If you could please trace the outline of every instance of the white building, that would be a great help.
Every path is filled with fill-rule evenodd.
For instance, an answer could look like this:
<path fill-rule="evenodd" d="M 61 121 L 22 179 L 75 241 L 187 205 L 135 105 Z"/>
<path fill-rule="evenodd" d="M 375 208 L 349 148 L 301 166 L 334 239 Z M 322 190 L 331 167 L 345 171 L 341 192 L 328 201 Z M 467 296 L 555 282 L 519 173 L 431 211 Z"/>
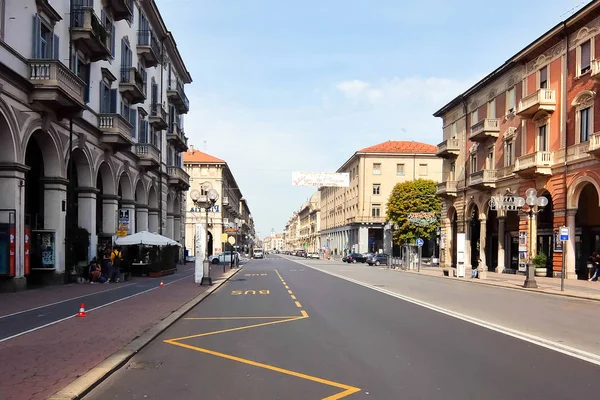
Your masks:
<path fill-rule="evenodd" d="M 22 0 L 16 1 L 0 0 L 0 211 L 0 288 L 23 288 L 29 278 L 59 281 L 77 260 L 65 244 L 70 225 L 85 229 L 91 234 L 87 260 L 96 255 L 98 249 L 112 242 L 116 236 L 143 230 L 157 232 L 183 243 L 182 208 L 185 197 L 181 194 L 189 187 L 189 178 L 183 169 L 181 153 L 187 149 L 182 116 L 190 109 L 183 87 L 192 81 L 171 34 L 167 29 L 153 0 Z"/>

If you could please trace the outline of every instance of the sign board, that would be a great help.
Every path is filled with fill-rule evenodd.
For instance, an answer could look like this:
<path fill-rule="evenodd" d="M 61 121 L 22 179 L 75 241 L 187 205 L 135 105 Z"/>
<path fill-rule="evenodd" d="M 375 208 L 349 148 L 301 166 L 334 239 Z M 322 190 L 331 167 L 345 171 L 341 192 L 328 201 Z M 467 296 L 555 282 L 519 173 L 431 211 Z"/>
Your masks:
<path fill-rule="evenodd" d="M 411 224 L 419 226 L 429 226 L 437 222 L 437 215 L 433 212 L 415 212 L 413 213 L 408 213 L 408 220 Z"/>
<path fill-rule="evenodd" d="M 130 210 L 128 209 L 120 209 L 119 212 L 117 236 L 121 237 L 123 236 L 127 236 L 129 231 L 130 225 Z"/>
<path fill-rule="evenodd" d="M 466 237 L 466 233 L 457 233 L 456 247 L 457 251 L 457 277 L 465 277 L 466 270 L 464 262 L 465 262 L 465 255 Z"/>
<path fill-rule="evenodd" d="M 503 196 L 492 196 L 489 201 L 489 209 L 492 210 L 517 211 L 522 207 L 517 205 L 517 199 L 520 198 L 513 195 L 505 195 Z"/>
<path fill-rule="evenodd" d="M 416 241 L 417 246 L 421 247 L 425 244 L 424 243 L 423 239 L 419 238 Z"/>
<path fill-rule="evenodd" d="M 195 225 L 195 239 L 194 254 L 195 258 L 194 279 L 195 283 L 201 284 L 203 275 L 203 262 L 205 257 L 206 241 L 206 231 L 204 225 L 205 224 L 197 223 Z"/>
<path fill-rule="evenodd" d="M 335 187 L 349 187 L 349 173 L 338 173 L 316 172 L 302 172 L 294 171 L 292 174 L 292 185 L 297 186 Z"/>
<path fill-rule="evenodd" d="M 228 239 L 228 243 L 232 245 L 234 245 L 236 242 L 236 238 L 232 236 L 231 235 Z"/>
<path fill-rule="evenodd" d="M 227 233 L 222 233 L 221 236 L 221 242 L 223 243 L 227 242 L 228 238 L 228 237 Z"/>
<path fill-rule="evenodd" d="M 564 226 L 560 228 L 560 240 L 563 241 L 568 241 L 569 239 L 569 228 Z"/>
<path fill-rule="evenodd" d="M 304 243 L 304 247 L 307 248 L 308 248 L 309 244 L 308 246 L 308 243 Z"/>

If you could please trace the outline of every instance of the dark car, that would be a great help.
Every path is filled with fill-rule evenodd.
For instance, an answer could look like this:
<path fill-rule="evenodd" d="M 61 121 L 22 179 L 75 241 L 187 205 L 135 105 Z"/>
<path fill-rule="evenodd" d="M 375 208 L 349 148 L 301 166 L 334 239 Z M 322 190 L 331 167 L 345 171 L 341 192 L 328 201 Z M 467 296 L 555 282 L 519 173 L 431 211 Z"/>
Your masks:
<path fill-rule="evenodd" d="M 358 253 L 352 253 L 347 256 L 346 261 L 349 263 L 355 263 L 359 262 L 364 263 L 367 261 L 367 257 L 365 255 Z"/>
<path fill-rule="evenodd" d="M 388 265 L 387 264 L 388 255 L 386 254 L 374 254 L 367 258 L 366 262 L 370 265 L 374 265 L 378 266 L 382 264 Z"/>

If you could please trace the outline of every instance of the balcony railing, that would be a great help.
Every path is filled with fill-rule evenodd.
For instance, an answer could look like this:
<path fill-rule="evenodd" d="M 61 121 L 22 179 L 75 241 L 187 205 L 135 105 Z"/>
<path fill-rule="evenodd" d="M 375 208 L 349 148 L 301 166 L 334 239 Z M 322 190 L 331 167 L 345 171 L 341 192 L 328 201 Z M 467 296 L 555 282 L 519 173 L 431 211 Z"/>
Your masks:
<path fill-rule="evenodd" d="M 360 216 L 357 216 L 353 217 L 347 218 L 347 223 L 384 223 L 385 221 L 385 217 L 380 217 Z"/>
<path fill-rule="evenodd" d="M 84 1 L 71 11 L 71 37 L 76 46 L 94 62 L 101 60 L 108 60 L 111 55 L 110 49 L 111 45 L 111 34 L 97 16 L 93 8 L 93 2 L 89 1 Z"/>
<path fill-rule="evenodd" d="M 167 91 L 167 95 L 175 106 L 177 110 L 180 114 L 186 114 L 189 110 L 189 100 L 185 94 L 184 87 L 183 83 L 177 80 L 170 80 Z"/>
<path fill-rule="evenodd" d="M 133 105 L 144 101 L 146 97 L 146 91 L 144 79 L 142 75 L 136 67 L 126 66 L 121 68 L 121 79 L 119 85 L 119 89 L 122 95 L 129 100 Z"/>
<path fill-rule="evenodd" d="M 34 89 L 31 95 L 30 101 L 41 106 L 51 109 L 60 114 L 66 112 L 68 114 L 81 112 L 85 106 L 84 98 L 85 88 L 85 83 L 79 78 L 61 62 L 57 60 L 29 60 L 29 81 L 34 85 Z"/>
<path fill-rule="evenodd" d="M 600 158 L 600 132 L 596 132 L 590 136 L 589 142 L 588 153 L 598 158 Z"/>
<path fill-rule="evenodd" d="M 452 158 L 457 157 L 460 151 L 460 143 L 458 138 L 451 138 L 445 140 L 439 144 L 438 143 L 438 148 L 436 154 L 438 157 L 447 158 Z"/>
<path fill-rule="evenodd" d="M 544 88 L 536 91 L 522 99 L 519 103 L 517 113 L 520 117 L 528 119 L 532 117 L 539 111 L 545 111 L 549 113 L 554 113 L 556 106 L 556 90 Z"/>
<path fill-rule="evenodd" d="M 591 76 L 594 80 L 599 81 L 600 81 L 600 58 L 598 58 L 591 61 Z"/>
<path fill-rule="evenodd" d="M 169 166 L 167 169 L 167 173 L 169 177 L 169 184 L 182 187 L 189 187 L 189 176 L 181 167 L 173 166 Z"/>
<path fill-rule="evenodd" d="M 549 151 L 537 151 L 517 158 L 515 165 L 514 172 L 520 175 L 526 176 L 535 175 L 551 175 L 551 168 L 554 163 L 554 153 Z"/>
<path fill-rule="evenodd" d="M 149 168 L 154 167 L 158 167 L 160 164 L 160 154 L 158 149 L 154 145 L 150 144 L 138 143 L 135 147 L 136 154 L 140 160 L 139 164 L 144 167 Z"/>
<path fill-rule="evenodd" d="M 472 173 L 469 177 L 469 186 L 494 186 L 497 178 L 497 171 L 489 169 L 485 169 Z"/>
<path fill-rule="evenodd" d="M 173 144 L 177 150 L 182 152 L 187 151 L 188 147 L 188 139 L 185 134 L 181 128 L 178 124 L 174 124 L 172 130 L 168 131 L 166 136 L 167 140 Z"/>
<path fill-rule="evenodd" d="M 436 185 L 436 193 L 437 195 L 448 196 L 456 196 L 457 190 L 457 182 L 454 180 L 447 180 Z"/>
<path fill-rule="evenodd" d="M 133 143 L 132 133 L 133 127 L 126 118 L 119 114 L 98 114 L 98 128 L 102 133 L 101 141 L 111 146 L 116 150 L 118 150 L 124 147 L 130 147 Z"/>
<path fill-rule="evenodd" d="M 504 167 L 497 170 L 496 175 L 497 179 L 500 179 L 509 177 L 513 176 L 514 169 L 514 165 L 510 165 Z"/>
<path fill-rule="evenodd" d="M 139 30 L 138 33 L 137 54 L 144 59 L 147 67 L 154 67 L 160 64 L 161 58 L 161 48 L 160 44 L 153 31 L 149 30 Z"/>
<path fill-rule="evenodd" d="M 155 129 L 160 130 L 166 129 L 168 126 L 168 115 L 164 107 L 160 103 L 156 103 L 151 105 L 151 112 L 149 118 L 149 122 Z"/>
<path fill-rule="evenodd" d="M 500 119 L 484 119 L 474 124 L 471 128 L 470 139 L 473 141 L 484 141 L 490 138 L 498 138 L 500 131 Z"/>

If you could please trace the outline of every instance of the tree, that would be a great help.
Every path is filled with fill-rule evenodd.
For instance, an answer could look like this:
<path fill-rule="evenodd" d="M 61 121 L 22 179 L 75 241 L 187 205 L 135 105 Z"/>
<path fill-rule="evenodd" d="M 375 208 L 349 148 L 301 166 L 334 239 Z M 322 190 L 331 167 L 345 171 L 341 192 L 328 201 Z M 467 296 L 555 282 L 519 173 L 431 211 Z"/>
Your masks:
<path fill-rule="evenodd" d="M 414 243 L 417 238 L 421 238 L 426 239 L 430 238 L 439 226 L 439 214 L 441 211 L 441 203 L 440 198 L 436 196 L 436 182 L 426 179 L 419 179 L 417 180 L 404 182 L 396 184 L 390 195 L 387 205 L 387 220 L 394 224 L 398 224 L 398 229 L 394 230 L 394 242 L 398 244 Z M 418 221 L 409 221 L 409 213 L 434 213 L 434 220 L 429 219 Z"/>

